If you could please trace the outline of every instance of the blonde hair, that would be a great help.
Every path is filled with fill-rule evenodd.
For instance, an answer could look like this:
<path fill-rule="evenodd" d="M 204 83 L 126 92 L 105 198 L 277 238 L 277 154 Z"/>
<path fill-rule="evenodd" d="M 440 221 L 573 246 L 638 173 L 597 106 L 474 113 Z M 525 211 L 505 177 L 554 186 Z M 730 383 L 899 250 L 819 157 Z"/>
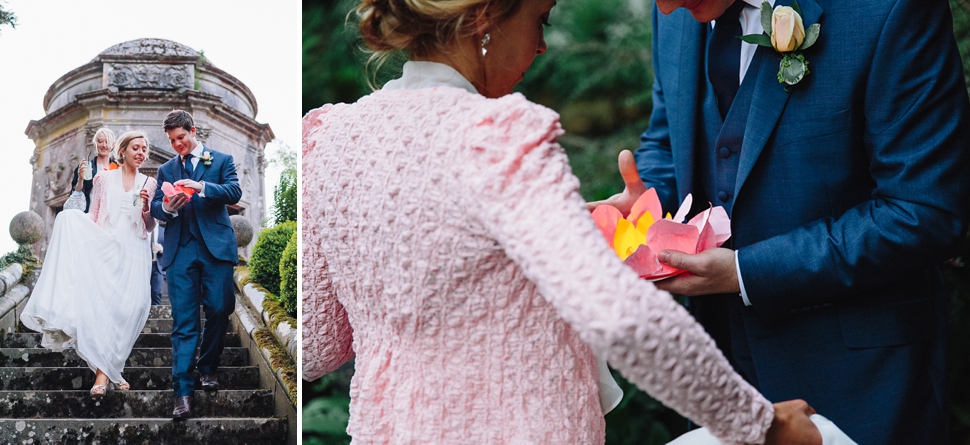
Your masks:
<path fill-rule="evenodd" d="M 92 143 L 97 150 L 97 140 L 100 135 L 104 135 L 106 140 L 109 147 L 114 148 L 116 141 L 116 137 L 115 133 L 111 130 L 105 127 L 100 127 L 96 132 L 92 138 Z"/>
<path fill-rule="evenodd" d="M 147 147 L 150 151 L 150 143 L 146 133 L 144 131 L 136 130 L 123 133 L 116 144 L 114 151 L 115 158 L 120 165 L 123 165 L 125 161 L 123 154 L 132 140 L 140 138 L 144 139 Z"/>
<path fill-rule="evenodd" d="M 406 51 L 412 55 L 423 58 L 436 52 L 441 52 L 458 40 L 475 34 L 475 23 L 481 19 L 493 24 L 508 18 L 517 12 L 523 0 L 362 0 L 355 11 L 359 19 L 360 33 L 371 54 L 367 63 L 368 70 L 375 72 L 392 56 L 399 51 Z"/>

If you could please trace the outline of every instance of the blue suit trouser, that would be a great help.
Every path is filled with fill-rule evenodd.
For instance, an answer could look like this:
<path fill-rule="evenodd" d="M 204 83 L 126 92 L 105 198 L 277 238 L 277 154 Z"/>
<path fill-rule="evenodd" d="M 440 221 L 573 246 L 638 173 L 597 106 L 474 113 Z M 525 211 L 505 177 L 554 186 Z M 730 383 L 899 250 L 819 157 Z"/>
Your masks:
<path fill-rule="evenodd" d="M 191 236 L 185 244 L 178 248 L 172 262 L 166 270 L 170 300 L 172 306 L 173 330 L 171 335 L 173 351 L 173 387 L 176 396 L 184 396 L 193 394 L 195 381 L 193 371 L 197 368 L 203 374 L 214 374 L 219 366 L 230 314 L 234 311 L 235 301 L 232 278 L 233 263 L 214 258 L 205 245 Z M 199 345 L 200 331 L 200 304 L 205 314 L 205 323 L 201 333 L 201 344 L 199 357 L 196 361 L 196 349 Z"/>

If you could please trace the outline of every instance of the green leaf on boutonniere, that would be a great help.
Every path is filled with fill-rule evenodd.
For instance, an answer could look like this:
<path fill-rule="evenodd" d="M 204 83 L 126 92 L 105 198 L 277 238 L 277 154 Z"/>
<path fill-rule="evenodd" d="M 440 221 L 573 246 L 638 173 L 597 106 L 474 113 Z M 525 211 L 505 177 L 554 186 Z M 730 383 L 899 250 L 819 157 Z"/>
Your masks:
<path fill-rule="evenodd" d="M 813 45 L 817 40 L 820 34 L 820 24 L 817 23 L 810 26 L 806 29 L 806 33 L 805 38 L 799 50 L 803 50 L 807 49 Z"/>
<path fill-rule="evenodd" d="M 794 85 L 801 81 L 805 75 L 809 74 L 808 66 L 808 62 L 802 54 L 786 53 L 780 63 L 778 77 L 779 83 L 784 83 L 788 85 Z"/>
<path fill-rule="evenodd" d="M 748 34 L 750 35 L 739 36 L 738 38 L 747 43 L 760 45 L 761 46 L 772 47 L 770 37 L 764 34 Z"/>
<path fill-rule="evenodd" d="M 761 23 L 766 34 L 770 37 L 772 33 L 772 19 L 773 11 L 771 6 L 768 1 L 763 1 L 761 8 Z M 738 1 L 743 1 L 741 0 L 735 0 Z"/>

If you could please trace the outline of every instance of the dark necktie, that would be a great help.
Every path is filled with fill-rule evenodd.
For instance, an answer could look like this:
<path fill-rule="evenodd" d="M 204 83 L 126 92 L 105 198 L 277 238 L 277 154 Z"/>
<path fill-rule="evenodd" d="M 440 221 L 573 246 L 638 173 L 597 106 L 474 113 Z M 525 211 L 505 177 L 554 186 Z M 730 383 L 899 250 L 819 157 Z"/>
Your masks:
<path fill-rule="evenodd" d="M 738 38 L 742 32 L 740 21 L 740 14 L 746 4 L 743 0 L 737 0 L 720 17 L 716 19 L 715 26 L 708 40 L 708 75 L 716 96 L 721 117 L 725 118 L 733 100 L 739 88 L 740 54 L 742 41 Z"/>
<path fill-rule="evenodd" d="M 194 169 L 191 160 L 193 155 L 191 153 L 183 156 L 184 168 L 186 179 L 191 179 Z"/>

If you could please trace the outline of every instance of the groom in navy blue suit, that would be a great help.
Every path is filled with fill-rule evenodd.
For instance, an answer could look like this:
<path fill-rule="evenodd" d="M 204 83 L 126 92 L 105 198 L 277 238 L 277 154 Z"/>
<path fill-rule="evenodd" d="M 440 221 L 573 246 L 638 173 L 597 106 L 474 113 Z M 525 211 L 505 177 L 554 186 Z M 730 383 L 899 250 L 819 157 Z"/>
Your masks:
<path fill-rule="evenodd" d="M 199 367 L 201 387 L 206 390 L 219 390 L 216 374 L 219 365 L 229 318 L 235 307 L 232 273 L 238 257 L 235 235 L 226 207 L 240 201 L 241 191 L 232 157 L 204 146 L 196 140 L 196 130 L 191 114 L 181 110 L 174 110 L 165 117 L 164 127 L 173 148 L 178 155 L 161 166 L 156 180 L 195 190 L 191 197 L 181 192 L 167 199 L 160 186 L 152 200 L 151 211 L 155 218 L 166 222 L 161 267 L 166 270 L 174 325 L 172 334 L 173 356 L 173 386 L 176 398 L 173 419 L 190 418 L 194 387 L 194 368 Z M 205 312 L 205 325 L 201 333 L 200 356 L 196 362 L 196 349 L 199 345 L 200 329 L 200 304 Z"/>
<path fill-rule="evenodd" d="M 693 273 L 659 282 L 658 287 L 689 296 L 689 309 L 702 322 L 740 373 L 772 401 L 802 398 L 861 444 L 937 444 L 946 442 L 945 303 L 939 265 L 955 253 L 966 232 L 970 201 L 970 109 L 948 3 L 943 0 L 798 0 L 805 26 L 821 24 L 818 42 L 803 52 L 811 72 L 793 86 L 778 83 L 780 55 L 774 48 L 742 44 L 738 35 L 762 34 L 758 0 L 656 0 L 653 21 L 653 109 L 650 125 L 635 156 L 642 180 L 657 189 L 666 209 L 675 207 L 689 192 L 694 194 L 695 213 L 710 204 L 725 207 L 732 219 L 732 237 L 726 246 L 694 255 L 661 251 L 660 260 Z M 775 0 L 773 6 L 791 5 L 791 0 Z"/>

